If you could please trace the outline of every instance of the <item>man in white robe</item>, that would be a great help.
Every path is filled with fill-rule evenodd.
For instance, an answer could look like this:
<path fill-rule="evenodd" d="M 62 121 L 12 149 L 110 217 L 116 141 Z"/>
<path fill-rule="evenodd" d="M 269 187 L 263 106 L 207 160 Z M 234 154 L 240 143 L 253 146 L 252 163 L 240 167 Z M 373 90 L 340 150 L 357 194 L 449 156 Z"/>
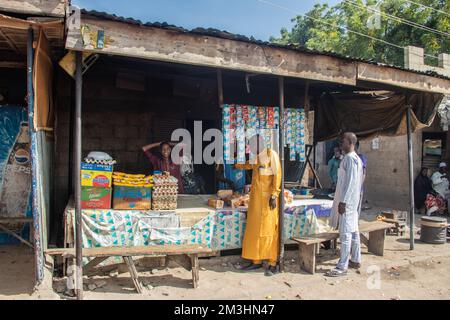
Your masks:
<path fill-rule="evenodd" d="M 331 220 L 331 225 L 334 229 L 339 228 L 340 238 L 340 259 L 336 267 L 325 274 L 333 277 L 346 275 L 348 267 L 355 268 L 359 268 L 361 263 L 361 257 L 360 240 L 358 224 L 359 214 L 359 208 L 363 179 L 363 165 L 361 160 L 355 151 L 355 147 L 357 139 L 355 134 L 349 132 L 343 134 L 342 141 L 342 149 L 345 155 L 339 167 L 337 184 L 333 204 Z"/>

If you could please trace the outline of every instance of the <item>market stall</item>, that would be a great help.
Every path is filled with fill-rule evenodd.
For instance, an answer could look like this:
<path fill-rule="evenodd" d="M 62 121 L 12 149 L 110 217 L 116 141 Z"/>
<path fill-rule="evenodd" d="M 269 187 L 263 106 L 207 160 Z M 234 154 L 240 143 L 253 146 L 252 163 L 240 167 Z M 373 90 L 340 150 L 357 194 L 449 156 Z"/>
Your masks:
<path fill-rule="evenodd" d="M 149 210 L 82 209 L 82 229 L 83 247 L 135 246 L 169 244 L 202 244 L 216 251 L 241 248 L 242 241 L 246 225 L 246 210 L 242 208 L 235 208 L 225 207 L 221 209 L 213 209 L 206 204 L 211 195 L 178 195 L 178 209 L 161 211 Z M 331 211 L 332 201 L 324 199 L 306 199 L 302 200 L 295 200 L 291 203 L 286 205 L 284 213 L 284 237 L 287 241 L 293 237 L 300 237 L 330 231 L 328 221 Z M 65 211 L 66 246 L 72 246 L 74 242 L 74 206 L 71 200 Z"/>

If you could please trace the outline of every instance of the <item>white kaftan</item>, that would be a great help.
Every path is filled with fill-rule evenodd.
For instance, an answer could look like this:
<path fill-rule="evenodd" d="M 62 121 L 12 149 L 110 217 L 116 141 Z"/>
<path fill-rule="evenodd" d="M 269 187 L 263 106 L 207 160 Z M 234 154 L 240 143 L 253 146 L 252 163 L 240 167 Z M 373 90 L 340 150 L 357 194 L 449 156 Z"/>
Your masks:
<path fill-rule="evenodd" d="M 449 182 L 447 178 L 443 177 L 442 178 L 443 174 L 438 171 L 436 171 L 431 177 L 433 189 L 438 193 L 446 200 L 449 196 Z"/>
<path fill-rule="evenodd" d="M 358 155 L 354 152 L 349 152 L 341 162 L 338 171 L 338 179 L 334 199 L 330 224 L 335 229 L 339 226 L 339 231 L 345 233 L 358 231 L 358 220 L 359 216 L 358 209 L 360 203 L 363 177 L 363 168 L 362 163 Z M 338 212 L 338 205 L 341 202 L 346 204 L 346 212 L 341 216 Z"/>

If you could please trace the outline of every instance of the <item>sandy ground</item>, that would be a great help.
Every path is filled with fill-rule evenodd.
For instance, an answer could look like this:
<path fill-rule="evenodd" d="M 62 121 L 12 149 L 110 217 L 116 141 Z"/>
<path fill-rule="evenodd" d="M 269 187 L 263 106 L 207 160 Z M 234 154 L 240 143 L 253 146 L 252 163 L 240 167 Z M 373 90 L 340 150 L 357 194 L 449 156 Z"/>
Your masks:
<path fill-rule="evenodd" d="M 367 248 L 363 247 L 363 264 L 359 271 L 351 270 L 346 278 L 325 278 L 323 273 L 334 266 L 338 257 L 332 250 L 321 250 L 317 261 L 318 271 L 314 276 L 299 270 L 296 250 L 286 251 L 286 272 L 270 277 L 265 277 L 262 270 L 246 272 L 235 270 L 232 264 L 240 260 L 240 256 L 231 256 L 200 259 L 200 287 L 192 290 L 191 273 L 179 267 L 145 269 L 139 268 L 139 275 L 146 288 L 143 294 L 135 293 L 129 274 L 125 272 L 112 276 L 107 272 L 85 278 L 85 299 L 265 299 L 408 299 L 450 299 L 450 275 L 448 266 L 450 262 L 450 243 L 439 245 L 433 245 L 422 243 L 417 239 L 414 251 L 410 251 L 408 237 L 387 236 L 384 256 L 380 257 L 367 253 Z M 44 294 L 33 291 L 33 254 L 25 247 L 0 247 L 0 299 L 68 299 L 63 294 L 66 279 L 56 277 L 53 284 L 55 291 L 60 293 Z M 364 213 L 370 219 L 371 211 Z"/>

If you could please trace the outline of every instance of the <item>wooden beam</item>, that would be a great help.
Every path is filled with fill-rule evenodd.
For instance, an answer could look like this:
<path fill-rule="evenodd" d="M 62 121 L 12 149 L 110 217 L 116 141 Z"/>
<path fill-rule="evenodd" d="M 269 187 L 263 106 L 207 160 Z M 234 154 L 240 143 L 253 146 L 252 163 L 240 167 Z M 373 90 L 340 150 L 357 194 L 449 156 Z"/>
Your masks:
<path fill-rule="evenodd" d="M 0 11 L 11 12 L 25 14 L 33 14 L 45 16 L 64 17 L 65 15 L 65 7 L 68 1 L 64 0 L 44 0 L 46 1 L 38 0 L 0 0 Z"/>
<path fill-rule="evenodd" d="M 360 80 L 375 83 L 381 83 L 387 85 L 420 91 L 446 94 L 450 94 L 450 80 L 416 73 L 397 69 L 391 67 L 375 65 L 364 63 L 358 63 L 357 79 Z"/>
<path fill-rule="evenodd" d="M 66 42 L 66 48 L 71 50 L 86 51 L 177 63 L 251 72 L 332 82 L 349 85 L 356 85 L 356 66 L 354 62 L 333 57 L 308 53 L 234 40 L 176 31 L 153 27 L 141 26 L 114 21 L 97 19 L 82 15 L 81 24 L 89 27 L 90 31 L 94 34 L 100 29 L 105 31 L 105 48 L 96 50 L 93 45 L 83 43 L 80 30 L 70 28 Z"/>
<path fill-rule="evenodd" d="M 196 254 L 204 252 L 213 252 L 209 248 L 198 245 L 160 245 L 158 246 L 145 246 L 123 247 L 109 247 L 87 248 L 83 248 L 83 257 L 117 256 L 134 256 L 157 255 L 169 255 L 192 254 Z M 56 255 L 75 256 L 75 248 L 57 248 L 53 249 L 48 249 L 44 251 L 45 254 L 52 255 Z"/>
<path fill-rule="evenodd" d="M 16 52 L 18 55 L 22 55 L 23 54 L 11 38 L 0 28 L 0 34 L 6 41 L 12 50 Z"/>
<path fill-rule="evenodd" d="M 0 68 L 16 68 L 20 69 L 22 68 L 26 68 L 26 63 L 24 62 L 6 61 L 0 61 Z"/>

